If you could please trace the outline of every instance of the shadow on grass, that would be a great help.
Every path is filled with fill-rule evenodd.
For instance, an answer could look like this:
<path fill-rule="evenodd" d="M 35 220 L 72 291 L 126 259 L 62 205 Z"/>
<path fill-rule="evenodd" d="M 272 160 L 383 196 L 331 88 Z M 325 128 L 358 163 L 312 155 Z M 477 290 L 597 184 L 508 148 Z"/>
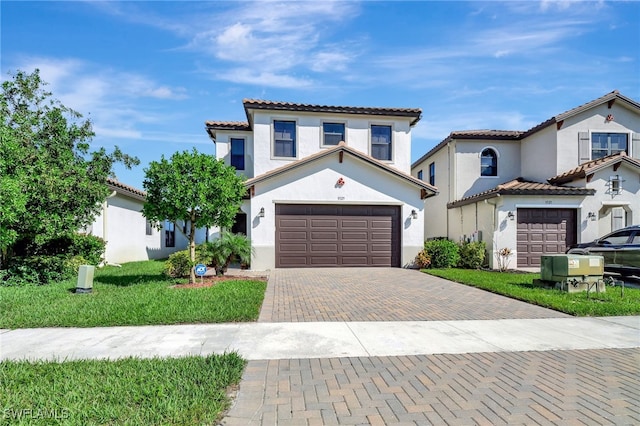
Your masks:
<path fill-rule="evenodd" d="M 94 282 L 104 284 L 122 287 L 132 286 L 137 284 L 158 283 L 172 284 L 175 280 L 170 278 L 163 274 L 133 274 L 131 275 L 107 276 L 99 276 L 94 278 Z"/>

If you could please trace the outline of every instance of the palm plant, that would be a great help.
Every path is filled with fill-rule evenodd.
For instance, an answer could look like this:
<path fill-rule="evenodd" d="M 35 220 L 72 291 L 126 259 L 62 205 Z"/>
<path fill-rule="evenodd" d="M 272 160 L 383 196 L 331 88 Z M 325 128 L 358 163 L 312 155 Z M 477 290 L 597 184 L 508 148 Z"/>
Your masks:
<path fill-rule="evenodd" d="M 250 241 L 245 235 L 239 234 L 235 234 L 228 232 L 223 232 L 218 240 L 208 243 L 202 247 L 203 254 L 211 259 L 211 264 L 215 269 L 217 277 L 223 275 L 227 270 L 230 263 L 236 260 L 245 263 L 250 262 L 251 254 L 251 245 Z"/>

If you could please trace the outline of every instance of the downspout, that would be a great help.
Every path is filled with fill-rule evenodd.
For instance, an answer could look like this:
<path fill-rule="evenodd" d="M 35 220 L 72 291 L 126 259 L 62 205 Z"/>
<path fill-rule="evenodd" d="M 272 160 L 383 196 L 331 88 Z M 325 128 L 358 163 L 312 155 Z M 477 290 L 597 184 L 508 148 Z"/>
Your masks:
<path fill-rule="evenodd" d="M 493 206 L 492 223 L 492 233 L 496 232 L 497 217 L 496 219 L 497 211 L 497 199 L 495 203 L 490 202 L 489 199 L 485 199 L 484 202 Z M 491 245 L 491 253 L 492 253 L 490 266 L 493 270 L 494 264 L 494 260 L 496 247 L 497 243 L 494 239 L 494 237 L 492 234 Z M 500 194 L 496 194 L 496 197 L 500 197 Z"/>
<path fill-rule="evenodd" d="M 450 145 L 450 141 L 447 144 L 447 173 L 448 177 L 447 182 L 448 187 L 447 192 L 448 190 L 448 199 L 452 201 L 451 184 L 452 179 L 451 172 L 451 162 Z M 450 229 L 449 222 L 449 208 L 446 211 L 446 236 L 448 240 L 449 234 Z"/>
<path fill-rule="evenodd" d="M 108 204 L 108 200 L 116 195 L 117 191 L 113 190 L 111 194 L 106 197 L 102 204 L 103 229 L 102 237 L 106 245 L 108 240 L 107 237 L 107 218 Z M 105 245 L 104 265 L 108 264 L 107 254 L 107 250 Z"/>

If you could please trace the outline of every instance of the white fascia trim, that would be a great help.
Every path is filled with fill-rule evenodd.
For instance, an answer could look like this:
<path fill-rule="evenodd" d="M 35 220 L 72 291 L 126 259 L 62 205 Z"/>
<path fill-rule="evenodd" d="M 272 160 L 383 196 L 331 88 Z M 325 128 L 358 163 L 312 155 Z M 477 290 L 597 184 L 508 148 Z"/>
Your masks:
<path fill-rule="evenodd" d="M 378 205 L 401 206 L 405 205 L 408 203 L 396 202 L 374 201 L 366 201 L 332 200 L 272 200 L 273 204 L 301 204 L 324 205 L 337 205 L 341 204 L 350 205 Z"/>
<path fill-rule="evenodd" d="M 573 208 L 582 208 L 582 204 L 517 204 L 516 203 L 515 208 Z"/>

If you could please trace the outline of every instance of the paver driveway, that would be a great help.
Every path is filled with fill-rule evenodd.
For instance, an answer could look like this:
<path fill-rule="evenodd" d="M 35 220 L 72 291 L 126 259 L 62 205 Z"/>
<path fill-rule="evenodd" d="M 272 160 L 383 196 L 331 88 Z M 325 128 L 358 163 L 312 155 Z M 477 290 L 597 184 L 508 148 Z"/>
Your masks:
<path fill-rule="evenodd" d="M 326 268 L 322 269 L 276 269 L 270 273 L 268 286 L 259 321 L 268 322 L 345 321 L 388 321 L 471 320 L 529 318 L 559 318 L 567 315 L 425 274 L 415 270 L 391 268 Z"/>
<path fill-rule="evenodd" d="M 248 363 L 234 404 L 221 423 L 225 425 L 489 425 L 621 425 L 640 424 L 640 348 L 619 349 L 603 348 L 592 350 L 581 350 L 420 355 L 388 357 L 353 357 L 322 359 L 297 359 L 254 361 Z M 293 269 L 272 271 L 260 319 L 267 322 L 302 321 L 367 321 L 452 320 L 569 317 L 559 313 L 408 270 L 371 268 L 373 269 Z"/>

